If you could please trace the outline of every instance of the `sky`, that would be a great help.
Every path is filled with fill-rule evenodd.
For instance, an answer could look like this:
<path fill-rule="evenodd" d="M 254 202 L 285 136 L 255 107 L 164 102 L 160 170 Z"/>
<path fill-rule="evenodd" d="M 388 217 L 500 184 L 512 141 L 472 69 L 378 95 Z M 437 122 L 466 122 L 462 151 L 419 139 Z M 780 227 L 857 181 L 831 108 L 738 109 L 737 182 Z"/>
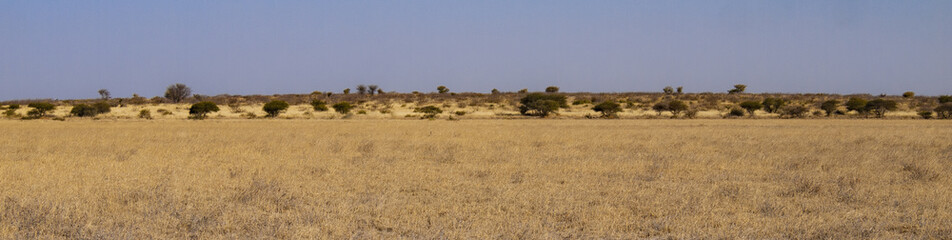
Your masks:
<path fill-rule="evenodd" d="M 390 92 L 433 91 L 441 84 L 456 92 L 516 91 L 525 88 L 538 92 L 553 84 L 568 92 L 656 92 L 667 86 L 684 86 L 685 92 L 724 92 L 736 84 L 748 84 L 747 92 L 782 92 L 899 94 L 910 90 L 922 95 L 952 94 L 952 1 L 867 1 L 803 0 L 783 1 L 707 0 L 685 1 L 532 0 L 334 1 L 198 1 L 188 0 L 146 1 L 0 0 L 0 100 L 44 98 L 65 99 L 98 97 L 97 89 L 109 89 L 114 97 L 128 97 L 135 93 L 147 97 L 163 95 L 166 85 L 183 82 L 199 94 L 277 94 L 340 90 L 362 84 L 375 84 Z"/>

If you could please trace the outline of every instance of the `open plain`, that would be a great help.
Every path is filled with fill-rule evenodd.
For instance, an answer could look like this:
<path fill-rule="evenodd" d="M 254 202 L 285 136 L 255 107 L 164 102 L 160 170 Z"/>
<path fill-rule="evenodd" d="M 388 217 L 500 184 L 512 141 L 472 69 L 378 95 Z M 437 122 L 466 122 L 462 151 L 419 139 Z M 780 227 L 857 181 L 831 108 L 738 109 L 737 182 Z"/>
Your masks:
<path fill-rule="evenodd" d="M 835 119 L 831 120 L 460 120 L 212 120 L 201 121 L 155 120 L 0 121 L 0 238 L 121 238 L 125 239 L 310 238 L 470 238 L 474 239 L 569 238 L 835 238 L 952 238 L 952 121 Z"/>

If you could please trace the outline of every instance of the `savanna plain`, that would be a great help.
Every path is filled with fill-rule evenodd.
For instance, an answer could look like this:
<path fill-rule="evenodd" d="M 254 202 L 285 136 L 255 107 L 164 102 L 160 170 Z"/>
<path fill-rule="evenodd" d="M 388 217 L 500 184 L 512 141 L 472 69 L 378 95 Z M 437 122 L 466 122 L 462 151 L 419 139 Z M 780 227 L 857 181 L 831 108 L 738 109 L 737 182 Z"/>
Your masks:
<path fill-rule="evenodd" d="M 0 121 L 0 239 L 231 239 L 235 238 L 420 239 L 509 239 L 774 238 L 819 239 L 866 238 L 913 238 L 952 239 L 952 122 L 913 120 L 810 119 L 596 120 L 539 119 L 533 120 L 271 120 L 215 119 L 203 121 L 153 120 Z"/>

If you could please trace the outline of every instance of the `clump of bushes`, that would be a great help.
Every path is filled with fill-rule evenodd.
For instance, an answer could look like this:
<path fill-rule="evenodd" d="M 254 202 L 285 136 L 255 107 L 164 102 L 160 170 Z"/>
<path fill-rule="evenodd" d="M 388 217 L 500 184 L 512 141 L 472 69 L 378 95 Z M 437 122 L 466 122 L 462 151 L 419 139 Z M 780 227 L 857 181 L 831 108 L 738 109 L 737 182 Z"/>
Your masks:
<path fill-rule="evenodd" d="M 952 119 L 952 102 L 946 102 L 939 106 L 934 109 L 935 113 L 936 111 L 937 118 L 944 119 Z"/>
<path fill-rule="evenodd" d="M 414 109 L 414 112 L 420 113 L 424 114 L 422 118 L 428 119 L 432 119 L 436 117 L 436 115 L 437 115 L 443 112 L 439 107 L 434 106 L 430 105 L 432 106 L 427 106 L 419 108 Z"/>
<path fill-rule="evenodd" d="M 341 114 L 348 114 L 354 107 L 353 105 L 348 102 L 344 101 L 346 102 L 340 102 L 333 105 L 332 108 L 334 108 L 336 112 L 340 113 Z"/>
<path fill-rule="evenodd" d="M 92 117 L 97 116 L 98 112 L 96 108 L 85 104 L 77 104 L 71 109 L 70 114 L 74 116 L 81 117 Z"/>
<path fill-rule="evenodd" d="M 276 117 L 282 112 L 289 108 L 290 105 L 287 102 L 279 100 L 275 100 L 265 104 L 262 109 L 267 113 L 267 117 L 272 117 L 270 118 Z"/>
<path fill-rule="evenodd" d="M 206 118 L 208 113 L 214 112 L 218 112 L 220 110 L 216 103 L 205 101 L 204 102 L 200 102 L 192 105 L 189 109 L 189 114 L 192 115 L 188 118 L 201 120 Z"/>
<path fill-rule="evenodd" d="M 606 101 L 594 106 L 591 110 L 601 113 L 603 118 L 617 118 L 617 113 L 623 110 L 622 109 L 621 105 L 612 101 Z"/>
<path fill-rule="evenodd" d="M 147 109 L 142 109 L 139 113 L 138 117 L 143 119 L 147 119 L 152 120 L 151 111 Z"/>
<path fill-rule="evenodd" d="M 777 98 L 773 98 L 767 97 L 769 98 L 765 98 L 762 102 L 764 112 L 773 113 L 777 113 L 783 107 L 786 105 L 786 101 L 783 99 Z"/>
<path fill-rule="evenodd" d="M 879 118 L 883 118 L 888 111 L 894 111 L 898 108 L 896 102 L 892 100 L 877 99 L 868 102 L 864 107 L 865 111 L 872 113 Z"/>
<path fill-rule="evenodd" d="M 852 96 L 845 104 L 847 110 L 850 111 L 855 111 L 860 114 L 864 114 L 864 116 L 867 112 L 866 110 L 867 100 L 861 98 L 853 97 Z"/>
<path fill-rule="evenodd" d="M 325 101 L 314 99 L 316 100 L 312 100 L 311 103 L 310 103 L 314 110 L 317 111 L 321 112 L 328 111 L 328 107 L 326 106 L 326 102 L 323 102 Z"/>
<path fill-rule="evenodd" d="M 750 117 L 754 117 L 755 113 L 755 111 L 760 109 L 763 107 L 762 103 L 754 101 L 746 101 L 741 103 L 738 105 L 749 113 Z"/>
<path fill-rule="evenodd" d="M 557 112 L 559 108 L 567 108 L 568 106 L 565 96 L 556 94 L 531 93 L 520 99 L 519 111 L 523 115 L 544 117 Z"/>
<path fill-rule="evenodd" d="M 792 106 L 787 106 L 783 107 L 780 111 L 781 116 L 785 116 L 793 118 L 803 118 L 809 111 L 810 110 L 806 107 L 797 105 L 790 105 Z"/>
<path fill-rule="evenodd" d="M 739 108 L 732 108 L 728 113 L 727 117 L 743 117 L 745 114 L 744 110 L 743 110 Z"/>
<path fill-rule="evenodd" d="M 836 112 L 840 102 L 836 100 L 828 100 L 823 102 L 820 106 L 821 109 L 825 112 L 828 117 L 830 116 Z"/>
<path fill-rule="evenodd" d="M 31 103 L 27 105 L 33 109 L 27 112 L 27 117 L 23 119 L 37 119 L 46 116 L 47 112 L 53 111 L 57 107 L 51 103 L 41 102 L 38 103 Z"/>

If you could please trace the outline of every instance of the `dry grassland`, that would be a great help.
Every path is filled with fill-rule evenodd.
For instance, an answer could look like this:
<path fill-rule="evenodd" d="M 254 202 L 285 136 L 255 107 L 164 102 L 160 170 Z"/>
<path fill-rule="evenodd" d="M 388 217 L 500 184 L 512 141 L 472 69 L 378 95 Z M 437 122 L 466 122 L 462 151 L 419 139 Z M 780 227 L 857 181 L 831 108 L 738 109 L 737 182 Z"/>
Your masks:
<path fill-rule="evenodd" d="M 834 238 L 952 238 L 952 122 L 897 120 L 475 120 L 453 121 L 387 120 L 206 120 L 104 121 L 74 120 L 66 121 L 0 121 L 0 238 L 176 238 L 216 239 L 221 238 L 450 238 L 500 239 L 603 238 Z"/>

